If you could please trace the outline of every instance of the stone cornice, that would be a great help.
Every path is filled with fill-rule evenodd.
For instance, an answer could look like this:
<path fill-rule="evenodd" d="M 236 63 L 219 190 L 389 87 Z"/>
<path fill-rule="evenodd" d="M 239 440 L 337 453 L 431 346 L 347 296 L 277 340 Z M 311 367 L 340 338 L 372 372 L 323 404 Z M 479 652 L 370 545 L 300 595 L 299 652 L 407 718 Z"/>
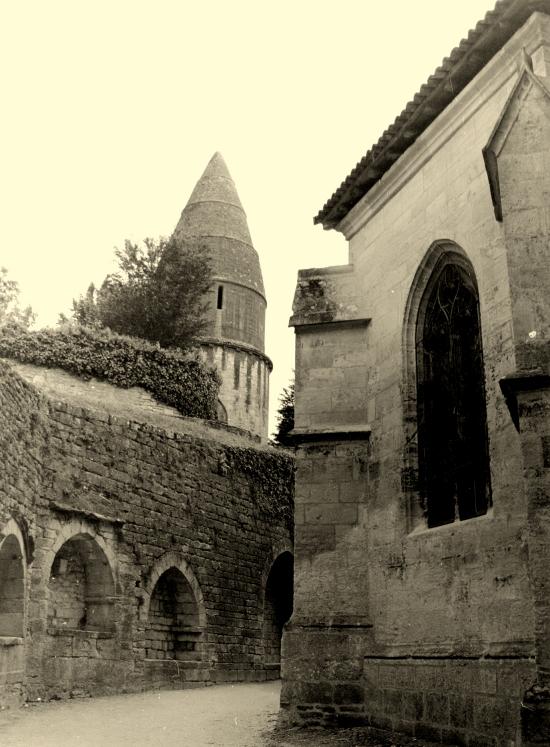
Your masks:
<path fill-rule="evenodd" d="M 326 331 L 336 329 L 346 329 L 360 327 L 366 327 L 371 321 L 371 317 L 344 318 L 334 319 L 322 312 L 316 314 L 302 315 L 293 315 L 289 321 L 289 325 L 295 328 L 296 333 L 309 332 L 315 332 L 321 330 Z"/>
<path fill-rule="evenodd" d="M 338 631 L 343 630 L 348 631 L 370 629 L 374 627 L 369 617 L 351 614 L 347 615 L 343 614 L 341 615 L 332 617 L 328 619 L 324 619 L 302 616 L 294 618 L 289 622 L 288 626 L 290 630 L 305 629 L 332 631 Z"/>
<path fill-rule="evenodd" d="M 299 279 L 317 278 L 318 277 L 329 276 L 346 275 L 353 274 L 354 270 L 354 266 L 351 264 L 347 264 L 343 265 L 335 265 L 326 267 L 301 269 L 299 271 Z"/>
<path fill-rule="evenodd" d="M 264 302 L 267 306 L 267 302 L 265 294 L 252 287 L 252 286 L 223 275 L 221 274 L 213 274 L 211 278 L 212 282 L 212 285 L 222 283 L 229 285 L 233 285 L 239 287 L 245 288 L 247 290 L 251 291 L 260 297 Z"/>
<path fill-rule="evenodd" d="M 198 346 L 215 347 L 223 347 L 254 355 L 263 361 L 268 367 L 271 373 L 273 368 L 273 364 L 271 360 L 267 355 L 251 345 L 241 342 L 228 340 L 223 338 L 207 337 L 196 338 L 195 342 Z"/>
<path fill-rule="evenodd" d="M 370 437 L 371 429 L 371 425 L 364 423 L 357 424 L 297 427 L 290 431 L 288 435 L 292 438 L 294 443 L 300 443 L 310 441 L 325 441 L 338 440 L 342 441 L 357 440 L 366 440 Z"/>
<path fill-rule="evenodd" d="M 354 267 L 350 264 L 319 268 L 310 268 L 299 271 L 297 285 L 293 302 L 293 314 L 289 321 L 289 326 L 300 327 L 306 327 L 310 330 L 320 325 L 326 330 L 333 326 L 340 328 L 365 325 L 370 322 L 370 318 L 359 316 L 359 310 L 356 298 L 354 279 Z"/>
<path fill-rule="evenodd" d="M 519 414 L 517 396 L 519 392 L 532 391 L 543 389 L 550 389 L 550 374 L 540 369 L 529 371 L 519 371 L 513 374 L 507 375 L 499 380 L 499 384 L 504 397 L 516 430 L 520 430 Z"/>
<path fill-rule="evenodd" d="M 50 509 L 59 513 L 77 516 L 90 521 L 111 524 L 119 528 L 123 527 L 125 523 L 123 520 L 116 518 L 110 517 L 88 510 L 81 509 L 51 500 L 49 504 Z"/>

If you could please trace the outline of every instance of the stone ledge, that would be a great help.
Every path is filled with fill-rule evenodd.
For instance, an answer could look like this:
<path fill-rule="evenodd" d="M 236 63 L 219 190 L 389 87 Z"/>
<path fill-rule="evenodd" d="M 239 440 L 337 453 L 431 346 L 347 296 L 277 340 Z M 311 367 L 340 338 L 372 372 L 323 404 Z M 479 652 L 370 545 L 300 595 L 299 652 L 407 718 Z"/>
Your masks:
<path fill-rule="evenodd" d="M 507 375 L 499 380 L 499 384 L 516 430 L 519 430 L 519 414 L 517 398 L 518 393 L 524 391 L 533 391 L 539 389 L 546 389 L 550 388 L 550 374 L 541 369 L 527 371 L 519 371 L 515 373 Z"/>
<path fill-rule="evenodd" d="M 550 387 L 550 374 L 540 370 L 528 371 L 507 375 L 499 380 L 500 387 L 506 397 L 519 391 L 526 391 L 540 389 L 544 389 Z"/>
<path fill-rule="evenodd" d="M 202 628 L 194 626 L 188 626 L 182 625 L 180 626 L 171 626 L 171 630 L 175 633 L 186 633 L 196 635 L 200 635 L 204 632 Z"/>
<path fill-rule="evenodd" d="M 24 645 L 24 638 L 16 636 L 0 636 L 0 647 L 5 647 L 20 646 Z"/>
<path fill-rule="evenodd" d="M 49 626 L 47 630 L 48 635 L 55 636 L 64 636 L 75 637 L 83 639 L 91 638 L 100 639 L 105 639 L 114 638 L 117 632 L 113 630 L 86 630 L 70 628 L 60 628 Z"/>
<path fill-rule="evenodd" d="M 170 658 L 158 659 L 144 658 L 144 664 L 148 667 L 152 667 L 160 669 L 165 669 L 167 668 L 179 670 L 179 668 L 188 669 L 204 669 L 209 670 L 208 663 L 191 657 L 190 658 L 182 659 Z"/>
<path fill-rule="evenodd" d="M 80 516 L 86 519 L 93 521 L 107 523 L 111 524 L 117 527 L 121 528 L 126 524 L 123 520 L 106 516 L 95 512 L 70 506 L 56 501 L 49 501 L 49 507 L 56 512 Z"/>
<path fill-rule="evenodd" d="M 249 344 L 239 341 L 222 338 L 212 337 L 200 337 L 195 339 L 198 346 L 209 346 L 227 348 L 240 352 L 242 352 L 254 355 L 266 364 L 271 372 L 273 368 L 273 364 L 271 360 L 264 352 Z"/>
<path fill-rule="evenodd" d="M 310 332 L 315 331 L 320 328 L 324 330 L 346 329 L 358 327 L 367 326 L 371 321 L 371 317 L 345 318 L 335 320 L 330 312 L 316 312 L 305 314 L 295 314 L 290 318 L 288 326 L 292 326 L 296 328 L 296 332 Z"/>
<path fill-rule="evenodd" d="M 443 663 L 448 662 L 474 662 L 482 664 L 489 664 L 497 662 L 522 661 L 532 664 L 536 663 L 533 655 L 528 653 L 493 654 L 486 652 L 467 654 L 462 654 L 449 652 L 433 653 L 419 653 L 415 654 L 405 653 L 381 653 L 364 654 L 363 659 L 372 661 L 389 662 L 396 662 L 416 664 L 418 661 L 439 662 Z"/>
<path fill-rule="evenodd" d="M 290 431 L 288 435 L 297 443 L 308 441 L 349 440 L 367 440 L 370 436 L 372 429 L 370 425 L 366 423 L 357 423 L 359 424 L 327 426 L 297 427 Z"/>
<path fill-rule="evenodd" d="M 326 620 L 321 620 L 305 617 L 292 622 L 289 628 L 289 632 L 293 632 L 297 629 L 309 629 L 317 631 L 329 631 L 352 630 L 372 629 L 373 625 L 368 618 L 362 616 L 350 615 L 346 617 L 341 616 Z"/>
<path fill-rule="evenodd" d="M 455 519 L 455 521 L 430 527 L 425 521 L 413 529 L 406 535 L 406 540 L 411 539 L 422 538 L 431 535 L 435 535 L 441 532 L 456 530 L 461 531 L 464 526 L 472 526 L 479 522 L 483 522 L 494 519 L 494 512 L 493 505 L 490 505 L 485 513 L 478 516 L 474 516 L 466 519 Z"/>

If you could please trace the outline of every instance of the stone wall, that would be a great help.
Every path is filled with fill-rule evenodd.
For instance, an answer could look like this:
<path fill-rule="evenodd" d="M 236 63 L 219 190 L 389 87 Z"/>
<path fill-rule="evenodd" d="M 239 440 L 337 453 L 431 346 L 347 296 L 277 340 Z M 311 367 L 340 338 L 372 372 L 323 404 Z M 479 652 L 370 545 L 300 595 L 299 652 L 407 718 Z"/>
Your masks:
<path fill-rule="evenodd" d="M 518 346 L 518 371 L 502 381 L 502 387 L 521 436 L 524 475 L 528 500 L 527 510 L 529 579 L 534 595 L 534 626 L 536 674 L 523 698 L 522 721 L 525 747 L 548 744 L 550 737 L 550 450 L 550 347 L 548 340 L 533 338 Z"/>
<path fill-rule="evenodd" d="M 547 174 L 542 165 L 550 142 L 546 97 L 538 83 L 521 99 L 522 115 L 512 117 L 500 172 L 504 221 L 496 220 L 483 152 L 522 75 L 522 46 L 532 55 L 536 75 L 545 80 L 550 42 L 550 19 L 536 13 L 407 150 L 338 225 L 349 241 L 349 266 L 301 271 L 291 321 L 296 331 L 296 435 L 301 441 L 297 464 L 296 511 L 295 611 L 284 642 L 282 704 L 292 722 L 357 722 L 402 729 L 419 737 L 455 744 L 520 745 L 522 695 L 541 675 L 538 653 L 539 597 L 549 597 L 538 562 L 539 587 L 533 581 L 532 549 L 537 536 L 530 515 L 533 497 L 544 493 L 540 479 L 535 488 L 526 477 L 526 450 L 498 382 L 515 371 L 519 344 L 530 331 L 547 338 L 548 226 L 546 215 Z M 486 514 L 429 528 L 418 478 L 416 356 L 418 312 L 432 272 L 443 255 L 467 265 L 479 292 L 492 501 Z M 541 165 L 533 182 L 527 161 Z M 538 470 L 542 462 L 542 450 L 537 440 Z M 536 439 L 546 432 L 539 422 Z M 523 138 L 513 128 L 525 128 Z"/>
<path fill-rule="evenodd" d="M 46 505 L 42 495 L 42 487 L 44 479 L 43 458 L 44 436 L 43 413 L 40 396 L 20 379 L 10 374 L 4 367 L 3 374 L 8 377 L 9 387 L 0 387 L 0 409 L 2 421 L 0 432 L 2 463 L 0 475 L 0 562 L 3 568 L 9 558 L 12 577 L 19 577 L 24 589 L 23 618 L 16 631 L 13 626 L 13 617 L 8 626 L 2 626 L 0 634 L 0 702 L 9 705 L 21 702 L 25 693 L 25 632 L 28 618 L 26 614 L 29 578 L 26 561 L 34 556 L 34 540 L 37 529 L 36 514 Z M 2 606 L 4 614 L 13 614 L 16 606 L 7 600 Z M 11 591 L 2 584 L 2 588 L 12 597 Z"/>
<path fill-rule="evenodd" d="M 291 549 L 292 460 L 239 436 L 195 421 L 193 433 L 187 433 L 187 419 L 156 412 L 149 401 L 138 420 L 135 397 L 128 419 L 114 389 L 107 399 L 100 388 L 94 404 L 91 385 L 75 383 L 69 402 L 63 400 L 65 376 L 50 376 L 42 393 L 35 389 L 42 377 L 34 367 L 1 363 L 0 368 L 0 413 L 3 444 L 0 477 L 0 554 L 18 549 L 20 577 L 25 589 L 23 631 L 15 637 L 12 629 L 0 630 L 0 698 L 3 704 L 19 700 L 141 690 L 150 687 L 180 687 L 219 681 L 261 680 L 273 674 L 264 664 L 273 642 L 264 640 L 265 586 L 270 567 L 280 554 Z M 78 386 L 87 388 L 87 407 L 76 406 Z M 17 597 L 11 606 L 11 614 L 20 614 Z M 172 643 L 153 648 L 152 639 Z M 0 597 L 11 588 L 3 583 Z M 172 620 L 158 620 L 161 611 Z"/>
<path fill-rule="evenodd" d="M 264 353 L 266 303 L 263 293 L 256 290 L 244 284 L 238 284 L 226 279 L 221 275 L 214 278 L 211 289 L 208 294 L 208 300 L 210 304 L 207 314 L 208 325 L 205 333 L 210 336 L 247 344 Z M 232 258 L 224 257 L 224 261 L 232 268 L 229 274 L 234 273 L 236 265 L 241 258 L 236 256 Z M 257 273 L 261 275 L 256 254 Z"/>
<path fill-rule="evenodd" d="M 219 394 L 219 403 L 222 409 L 218 416 L 231 425 L 249 431 L 265 443 L 268 437 L 269 387 L 269 378 L 272 368 L 271 361 L 259 351 L 244 344 L 233 344 L 224 340 L 211 338 L 203 343 L 199 351 L 206 363 L 216 367 L 221 379 Z"/>

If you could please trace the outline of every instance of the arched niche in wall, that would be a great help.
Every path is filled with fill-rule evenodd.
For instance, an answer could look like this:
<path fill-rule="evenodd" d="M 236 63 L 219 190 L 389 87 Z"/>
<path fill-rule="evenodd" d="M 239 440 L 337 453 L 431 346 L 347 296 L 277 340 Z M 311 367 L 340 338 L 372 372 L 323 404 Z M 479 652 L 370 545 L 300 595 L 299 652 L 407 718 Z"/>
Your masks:
<path fill-rule="evenodd" d="M 293 582 L 294 560 L 291 551 L 284 551 L 278 555 L 272 563 L 264 587 L 263 622 L 264 666 L 278 671 L 281 658 L 281 644 L 284 625 L 290 619 L 293 609 Z"/>
<path fill-rule="evenodd" d="M 25 571 L 24 542 L 19 528 L 15 520 L 11 519 L 3 529 L 0 535 L 0 637 L 14 637 L 23 638 L 25 633 Z"/>
<path fill-rule="evenodd" d="M 404 353 L 404 412 L 405 442 L 403 487 L 409 498 L 409 529 L 421 526 L 433 527 L 483 515 L 491 504 L 491 493 L 483 354 L 478 288 L 474 268 L 462 248 L 450 241 L 434 243 L 425 256 L 415 276 L 406 306 L 403 347 Z"/>
<path fill-rule="evenodd" d="M 224 423 L 228 423 L 228 416 L 226 408 L 220 399 L 218 399 L 216 408 L 217 412 L 217 420 Z"/>
<path fill-rule="evenodd" d="M 65 541 L 58 549 L 51 565 L 48 583 L 48 597 L 47 616 L 48 632 L 52 634 L 75 631 L 91 631 L 114 632 L 113 605 L 115 590 L 113 574 L 105 552 L 94 537 L 87 533 L 78 533 Z"/>
<path fill-rule="evenodd" d="M 188 563 L 175 553 L 167 553 L 157 563 L 144 591 L 144 603 L 141 614 L 145 624 L 144 636 L 145 658 L 150 661 L 201 661 L 203 654 L 203 635 L 206 624 L 206 617 L 203 598 L 199 585 Z"/>

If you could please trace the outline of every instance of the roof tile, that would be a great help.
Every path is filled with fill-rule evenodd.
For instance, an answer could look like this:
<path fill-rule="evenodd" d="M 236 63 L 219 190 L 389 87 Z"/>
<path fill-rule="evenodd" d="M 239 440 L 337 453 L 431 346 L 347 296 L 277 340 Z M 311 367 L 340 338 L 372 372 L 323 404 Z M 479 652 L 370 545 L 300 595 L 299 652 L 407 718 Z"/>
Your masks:
<path fill-rule="evenodd" d="M 383 175 L 396 160 L 475 76 L 496 52 L 535 11 L 550 13 L 550 0 L 498 0 L 495 6 L 443 61 L 373 146 L 357 164 L 326 203 L 314 219 L 314 223 L 321 223 L 325 229 L 334 228 L 340 221 Z M 365 171 L 375 169 L 379 175 L 374 179 Z"/>

